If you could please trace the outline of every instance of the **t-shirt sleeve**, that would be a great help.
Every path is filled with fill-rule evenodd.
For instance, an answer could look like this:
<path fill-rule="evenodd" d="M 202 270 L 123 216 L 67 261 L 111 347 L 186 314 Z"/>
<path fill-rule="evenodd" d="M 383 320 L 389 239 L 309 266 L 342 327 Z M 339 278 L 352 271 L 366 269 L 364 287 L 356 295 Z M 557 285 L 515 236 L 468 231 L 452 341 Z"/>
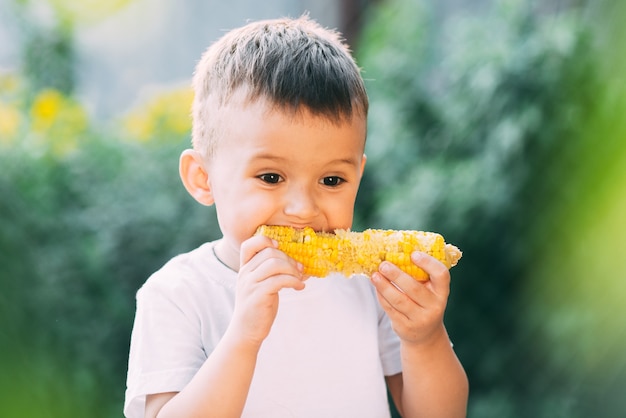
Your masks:
<path fill-rule="evenodd" d="M 166 277 L 158 277 L 147 282 L 137 293 L 137 307 L 131 339 L 124 415 L 129 418 L 139 418 L 144 416 L 145 398 L 147 394 L 181 391 L 189 382 L 207 358 L 203 348 L 199 330 L 199 320 L 187 309 L 189 296 L 183 287 L 175 288 Z"/>
<path fill-rule="evenodd" d="M 392 328 L 390 319 L 384 311 L 382 307 L 378 306 L 378 313 L 379 323 L 378 327 L 379 349 L 384 376 L 391 376 L 400 373 L 402 369 L 400 350 L 400 339 Z"/>

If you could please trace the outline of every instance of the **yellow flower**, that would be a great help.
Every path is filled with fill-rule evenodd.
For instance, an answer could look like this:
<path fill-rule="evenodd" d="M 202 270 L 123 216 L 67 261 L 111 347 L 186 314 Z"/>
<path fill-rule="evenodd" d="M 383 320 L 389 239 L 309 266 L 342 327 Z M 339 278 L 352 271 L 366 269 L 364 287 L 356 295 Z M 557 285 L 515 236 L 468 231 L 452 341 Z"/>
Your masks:
<path fill-rule="evenodd" d="M 13 138 L 17 135 L 22 119 L 21 115 L 18 109 L 7 103 L 0 102 L 0 145 L 11 143 Z"/>
<path fill-rule="evenodd" d="M 143 106 L 130 112 L 125 118 L 123 122 L 126 129 L 133 137 L 142 142 L 151 140 L 157 137 L 162 138 L 175 137 L 177 138 L 189 132 L 191 128 L 190 110 L 193 97 L 193 92 L 187 88 L 182 88 L 165 92 L 155 97 Z"/>
<path fill-rule="evenodd" d="M 41 91 L 35 99 L 31 108 L 32 127 L 34 131 L 39 132 L 47 131 L 54 123 L 60 113 L 64 99 L 61 93 L 55 90 L 49 89 Z"/>
<path fill-rule="evenodd" d="M 3 96 L 13 93 L 17 92 L 21 85 L 21 81 L 18 76 L 10 72 L 0 72 L 0 91 Z"/>
<path fill-rule="evenodd" d="M 118 12 L 129 4 L 133 0 L 109 0 L 105 1 L 99 0 L 47 0 L 54 10 L 62 19 L 79 24 L 90 24 L 101 20 Z"/>
<path fill-rule="evenodd" d="M 129 114 L 124 121 L 125 128 L 130 135 L 142 142 L 148 141 L 154 134 L 154 127 L 149 118 L 144 114 L 138 112 L 134 112 Z"/>
<path fill-rule="evenodd" d="M 187 133 L 191 128 L 190 110 L 193 99 L 193 92 L 189 89 L 179 89 L 171 92 L 160 97 L 153 110 L 156 117 L 162 118 L 164 128 L 172 133 L 180 135 Z"/>
<path fill-rule="evenodd" d="M 64 156 L 78 148 L 80 136 L 88 130 L 88 117 L 84 109 L 79 103 L 55 90 L 49 89 L 41 92 L 37 95 L 30 110 L 31 122 L 31 128 L 41 143 L 39 145 L 44 147 L 57 156 Z"/>

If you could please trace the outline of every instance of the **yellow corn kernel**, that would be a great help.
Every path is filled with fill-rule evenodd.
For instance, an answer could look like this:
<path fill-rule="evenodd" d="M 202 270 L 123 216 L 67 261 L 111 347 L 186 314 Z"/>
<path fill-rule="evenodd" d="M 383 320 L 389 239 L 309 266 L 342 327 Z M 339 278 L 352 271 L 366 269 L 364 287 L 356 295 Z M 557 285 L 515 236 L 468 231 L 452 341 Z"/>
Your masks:
<path fill-rule="evenodd" d="M 257 234 L 266 236 L 277 241 L 280 249 L 288 255 L 303 264 L 305 274 L 322 278 L 332 272 L 341 273 L 348 277 L 357 274 L 370 275 L 377 270 L 381 262 L 386 260 L 391 262 L 416 279 L 422 281 L 428 280 L 428 274 L 411 262 L 410 255 L 413 251 L 422 251 L 436 258 L 449 268 L 457 264 L 462 255 L 461 251 L 453 245 L 445 243 L 444 239 L 440 234 L 420 231 L 371 229 L 360 232 L 336 229 L 335 233 L 316 232 L 311 228 L 297 229 L 286 226 L 270 226 L 264 225 L 257 230 Z"/>

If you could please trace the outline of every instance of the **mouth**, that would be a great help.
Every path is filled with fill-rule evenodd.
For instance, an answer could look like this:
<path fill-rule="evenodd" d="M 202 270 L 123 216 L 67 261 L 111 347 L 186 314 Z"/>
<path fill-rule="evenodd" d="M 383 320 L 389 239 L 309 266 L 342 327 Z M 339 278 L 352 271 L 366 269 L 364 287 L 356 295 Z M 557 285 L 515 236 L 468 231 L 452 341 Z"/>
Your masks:
<path fill-rule="evenodd" d="M 317 228 L 310 224 L 306 224 L 286 223 L 283 223 L 279 224 L 268 224 L 264 226 L 268 226 L 287 227 L 292 228 L 298 230 L 302 230 L 306 228 L 309 228 L 315 230 L 313 231 L 317 231 L 321 230 Z"/>

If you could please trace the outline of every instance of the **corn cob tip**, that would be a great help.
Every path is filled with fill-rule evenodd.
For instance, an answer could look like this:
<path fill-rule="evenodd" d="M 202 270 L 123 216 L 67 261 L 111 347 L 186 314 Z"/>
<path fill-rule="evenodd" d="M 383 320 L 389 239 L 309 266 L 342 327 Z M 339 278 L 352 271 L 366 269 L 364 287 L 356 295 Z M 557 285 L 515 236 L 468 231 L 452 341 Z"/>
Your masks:
<path fill-rule="evenodd" d="M 347 230 L 337 230 L 333 233 L 323 232 L 316 232 L 311 228 L 297 229 L 286 226 L 271 226 L 263 225 L 258 228 L 257 233 L 276 240 L 279 244 L 279 249 L 304 265 L 304 273 L 312 276 L 323 277 L 332 272 L 337 272 L 349 277 L 356 274 L 371 275 L 384 260 L 390 261 L 417 280 L 428 280 L 428 274 L 411 262 L 410 255 L 413 251 L 423 251 L 436 258 L 450 268 L 457 264 L 462 255 L 461 251 L 454 245 L 446 244 L 442 236 L 434 232 L 369 229 L 362 232 L 355 232 Z"/>
<path fill-rule="evenodd" d="M 454 267 L 462 257 L 462 251 L 457 247 L 451 244 L 445 244 L 445 249 L 446 259 L 447 263 L 445 263 L 448 268 Z"/>

